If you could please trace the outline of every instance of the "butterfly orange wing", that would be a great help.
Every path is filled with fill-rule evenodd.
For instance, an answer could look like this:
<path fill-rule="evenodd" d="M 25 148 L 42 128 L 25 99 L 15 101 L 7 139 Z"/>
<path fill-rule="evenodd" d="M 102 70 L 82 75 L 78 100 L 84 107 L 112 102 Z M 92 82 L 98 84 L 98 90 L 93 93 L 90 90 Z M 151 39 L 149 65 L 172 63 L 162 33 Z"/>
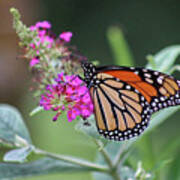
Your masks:
<path fill-rule="evenodd" d="M 90 89 L 91 96 L 93 100 L 95 108 L 95 113 L 97 126 L 100 134 L 102 134 L 107 138 L 117 140 L 119 141 L 131 138 L 132 137 L 141 134 L 148 125 L 149 120 L 152 113 L 162 108 L 166 107 L 180 104 L 179 95 L 179 81 L 177 81 L 170 76 L 154 71 L 145 69 L 143 73 L 143 69 L 137 69 L 133 70 L 108 70 L 102 71 L 97 73 L 96 78 L 100 82 L 97 87 L 92 86 Z"/>

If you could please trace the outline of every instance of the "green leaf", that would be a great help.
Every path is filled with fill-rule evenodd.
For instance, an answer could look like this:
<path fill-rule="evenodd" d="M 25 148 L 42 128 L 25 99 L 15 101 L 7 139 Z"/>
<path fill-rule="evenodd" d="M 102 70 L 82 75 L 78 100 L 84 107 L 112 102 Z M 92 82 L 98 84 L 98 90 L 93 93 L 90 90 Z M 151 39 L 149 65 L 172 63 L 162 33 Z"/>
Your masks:
<path fill-rule="evenodd" d="M 66 163 L 62 161 L 56 160 L 52 158 L 42 158 L 42 159 L 35 161 L 27 163 L 20 164 L 18 163 L 0 163 L 0 179 L 3 178 L 11 178 L 26 177 L 30 176 L 43 175 L 53 173 L 60 173 L 79 172 L 87 172 L 92 171 L 95 169 L 93 168 L 87 167 L 83 167 L 78 165 L 74 165 L 70 163 Z"/>
<path fill-rule="evenodd" d="M 128 180 L 128 179 L 132 180 L 130 179 L 135 180 L 135 177 L 134 172 L 131 168 L 124 166 L 126 167 L 120 167 L 119 166 L 118 171 L 121 176 L 121 179 L 124 180 Z"/>
<path fill-rule="evenodd" d="M 163 160 L 164 159 L 171 158 L 172 154 L 173 154 L 179 150 L 180 148 L 180 141 L 179 137 L 173 137 L 171 141 L 170 139 L 170 142 L 168 142 L 163 146 L 163 150 L 162 152 L 158 157 L 159 161 Z"/>
<path fill-rule="evenodd" d="M 20 145 L 21 147 L 23 144 L 25 145 L 32 142 L 31 141 L 31 140 L 27 129 L 24 123 L 21 115 L 17 109 L 9 105 L 2 105 L 4 104 L 0 105 L 0 140 L 2 144 Z"/>
<path fill-rule="evenodd" d="M 114 180 L 114 178 L 109 175 L 108 174 L 95 172 L 94 174 L 93 172 L 93 176 L 95 180 Z"/>
<path fill-rule="evenodd" d="M 156 70 L 163 72 L 169 72 L 172 67 L 174 64 L 176 59 L 180 54 L 180 45 L 173 45 L 175 46 L 171 46 L 164 49 L 159 52 L 153 56 L 149 56 L 151 57 L 150 59 L 150 63 L 148 63 L 147 68 L 153 69 Z"/>
<path fill-rule="evenodd" d="M 149 126 L 145 132 L 146 133 L 151 130 L 153 129 L 160 124 L 170 117 L 170 116 L 180 109 L 180 106 L 176 106 L 174 107 L 169 107 L 160 111 L 153 115 L 151 122 L 150 120 L 150 124 Z"/>
<path fill-rule="evenodd" d="M 172 159 L 168 159 L 166 160 L 161 160 L 156 162 L 158 163 L 156 163 L 151 171 L 154 173 L 156 172 L 160 172 L 161 169 L 165 169 L 166 171 L 165 166 L 166 166 L 170 164 L 172 164 L 173 159 L 172 161 Z"/>
<path fill-rule="evenodd" d="M 166 175 L 166 180 L 172 179 L 173 180 L 179 180 L 180 178 L 180 156 L 179 151 L 174 158 L 174 161 L 169 165 L 171 165 L 169 169 L 167 171 L 168 173 Z"/>
<path fill-rule="evenodd" d="M 122 180 L 129 180 L 127 179 L 131 180 L 135 180 L 134 171 L 128 167 L 121 167 L 119 168 L 118 169 L 118 173 L 121 179 Z M 115 179 L 107 174 L 96 172 L 92 174 L 94 175 L 93 176 L 95 180 L 113 180 Z"/>
<path fill-rule="evenodd" d="M 134 65 L 134 61 L 132 55 L 132 54 L 124 37 L 123 33 L 121 29 L 117 27 L 110 27 L 107 32 L 107 37 L 111 48 L 114 56 L 115 62 L 116 65 L 127 66 L 132 66 Z"/>
<path fill-rule="evenodd" d="M 27 157 L 33 150 L 31 146 L 27 147 L 25 147 L 13 150 L 12 150 L 8 152 L 4 155 L 3 160 L 9 162 L 19 162 L 21 163 L 25 161 Z"/>
<path fill-rule="evenodd" d="M 125 152 L 129 149 L 130 145 L 137 139 L 135 138 L 136 139 L 131 139 L 127 141 L 123 142 L 124 141 L 119 142 L 117 141 L 108 143 L 106 147 L 105 148 L 105 149 L 108 153 L 112 161 L 115 161 L 113 162 L 117 161 L 117 157 L 118 159 L 120 155 L 121 156 L 125 153 L 123 152 Z M 121 158 L 123 157 L 120 157 Z"/>
<path fill-rule="evenodd" d="M 95 123 L 95 119 L 94 115 L 91 115 L 86 121 L 86 122 L 82 119 L 80 118 L 78 123 L 76 124 L 75 128 L 76 130 L 84 133 L 84 134 L 97 139 L 101 138 L 99 132 L 98 134 L 97 128 Z"/>

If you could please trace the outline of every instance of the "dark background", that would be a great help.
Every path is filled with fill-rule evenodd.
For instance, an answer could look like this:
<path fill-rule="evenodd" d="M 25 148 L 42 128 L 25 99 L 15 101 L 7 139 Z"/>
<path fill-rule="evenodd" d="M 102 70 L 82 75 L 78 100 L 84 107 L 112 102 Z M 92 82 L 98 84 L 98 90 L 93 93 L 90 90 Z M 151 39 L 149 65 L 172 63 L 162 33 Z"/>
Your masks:
<path fill-rule="evenodd" d="M 112 64 L 112 56 L 106 36 L 107 30 L 110 26 L 115 25 L 120 27 L 124 33 L 136 62 L 136 66 L 145 66 L 148 61 L 144 58 L 149 54 L 154 54 L 163 48 L 171 45 L 180 44 L 180 0 L 150 0 L 152 1 L 136 0 L 132 1 L 128 0 L 115 0 L 111 1 L 107 0 L 102 1 L 66 0 L 37 0 L 31 1 L 15 0 L 13 1 L 1 1 L 0 6 L 0 36 L 0 102 L 14 105 L 20 109 L 24 116 L 31 133 L 34 143 L 40 147 L 50 151 L 65 154 L 71 154 L 93 160 L 95 156 L 95 147 L 92 142 L 86 143 L 86 138 L 76 132 L 73 127 L 76 122 L 70 123 L 60 120 L 54 124 L 51 120 L 52 114 L 43 113 L 32 118 L 27 115 L 37 104 L 37 100 L 32 98 L 32 94 L 28 90 L 30 83 L 30 74 L 28 71 L 28 64 L 25 60 L 18 58 L 20 54 L 18 46 L 18 39 L 12 28 L 12 19 L 9 13 L 9 8 L 13 6 L 19 9 L 22 15 L 22 18 L 25 24 L 30 25 L 42 20 L 47 20 L 51 22 L 53 27 L 52 29 L 58 34 L 65 30 L 72 31 L 73 35 L 72 44 L 77 46 L 81 53 L 86 56 L 90 60 L 99 60 L 102 65 L 107 64 Z M 180 123 L 178 117 L 180 113 L 177 113 L 167 121 L 160 127 L 153 132 L 152 139 L 156 144 L 160 146 L 171 137 L 179 136 L 179 132 Z M 35 180 L 48 179 L 50 178 L 54 180 L 59 179 L 77 180 L 91 179 L 90 174 L 68 174 L 70 175 L 46 176 L 31 179 Z"/>
<path fill-rule="evenodd" d="M 117 25 L 121 27 L 127 39 L 136 60 L 136 64 L 141 66 L 146 65 L 145 56 L 150 53 L 155 53 L 166 46 L 179 43 L 180 39 L 179 33 L 180 31 L 180 23 L 179 19 L 180 15 L 180 2 L 176 0 L 166 0 L 162 1 L 158 0 L 145 1 L 141 0 L 129 1 L 118 0 L 110 1 L 107 0 L 103 1 L 85 1 L 79 0 L 75 1 L 69 0 L 54 1 L 51 4 L 49 0 L 43 0 L 44 6 L 44 12 L 46 19 L 53 23 L 54 29 L 57 32 L 65 29 L 70 30 L 74 33 L 73 43 L 77 45 L 82 52 L 84 54 L 90 59 L 98 59 L 103 63 L 112 63 L 111 61 L 112 57 L 109 49 L 106 37 L 107 28 L 113 25 Z"/>

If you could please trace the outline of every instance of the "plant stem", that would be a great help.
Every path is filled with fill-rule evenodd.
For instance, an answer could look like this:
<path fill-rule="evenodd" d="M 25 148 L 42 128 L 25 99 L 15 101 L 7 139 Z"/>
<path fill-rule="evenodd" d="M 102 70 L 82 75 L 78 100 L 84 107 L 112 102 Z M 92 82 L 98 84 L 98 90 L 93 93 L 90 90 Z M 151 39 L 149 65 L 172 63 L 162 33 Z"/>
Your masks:
<path fill-rule="evenodd" d="M 44 155 L 48 157 L 49 157 L 59 160 L 69 163 L 80 166 L 88 168 L 92 171 L 102 172 L 107 173 L 109 171 L 107 167 L 100 165 L 95 164 L 83 159 L 75 158 L 74 157 L 61 155 L 49 152 L 46 151 L 35 147 L 34 150 L 34 152 L 35 154 Z"/>
<path fill-rule="evenodd" d="M 117 170 L 118 166 L 114 166 L 112 161 L 107 152 L 103 147 L 102 149 L 102 145 L 101 141 L 94 139 L 95 144 L 97 145 L 101 153 L 104 158 L 104 159 L 108 165 L 109 166 L 109 170 L 108 174 L 112 176 L 114 179 L 115 180 L 121 180 Z"/>
<path fill-rule="evenodd" d="M 113 168 L 113 164 L 108 154 L 105 150 L 106 149 L 102 148 L 102 144 L 101 141 L 95 139 L 94 141 L 96 145 L 97 145 L 105 160 L 110 168 Z"/>
<path fill-rule="evenodd" d="M 121 148 L 119 150 L 116 156 L 114 161 L 113 166 L 116 167 L 118 166 L 121 160 L 122 155 L 126 149 L 126 144 L 123 144 Z"/>

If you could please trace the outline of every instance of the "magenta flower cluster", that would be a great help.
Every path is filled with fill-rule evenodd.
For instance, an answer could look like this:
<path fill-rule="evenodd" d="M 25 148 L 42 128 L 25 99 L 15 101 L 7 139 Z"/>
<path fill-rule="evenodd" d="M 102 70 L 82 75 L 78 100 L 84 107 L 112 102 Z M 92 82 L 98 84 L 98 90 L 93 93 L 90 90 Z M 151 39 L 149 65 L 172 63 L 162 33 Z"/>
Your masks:
<path fill-rule="evenodd" d="M 76 76 L 74 75 L 65 75 L 61 72 L 56 79 L 54 84 L 50 85 L 47 86 L 46 91 L 41 97 L 40 104 L 44 109 L 45 110 L 51 110 L 56 111 L 56 115 L 54 116 L 53 120 L 56 121 L 63 111 L 66 111 L 68 120 L 70 122 L 75 119 L 76 119 L 77 116 L 81 116 L 84 119 L 88 118 L 93 112 L 93 104 L 90 97 L 88 88 L 83 84 L 83 81 Z"/>
<path fill-rule="evenodd" d="M 39 63 L 40 59 L 38 58 L 39 54 L 39 52 L 38 48 L 41 48 L 43 46 L 48 49 L 52 48 L 53 45 L 57 45 L 56 44 L 57 41 L 63 44 L 63 43 L 67 43 L 70 42 L 72 35 L 72 33 L 70 32 L 64 32 L 60 34 L 58 39 L 55 39 L 55 35 L 53 34 L 52 33 L 50 29 L 51 29 L 51 24 L 47 21 L 43 21 L 41 22 L 37 22 L 35 25 L 31 26 L 30 25 L 30 30 L 33 31 L 37 31 L 38 35 L 37 39 L 33 41 L 34 42 L 30 44 L 30 48 L 34 49 L 36 52 L 36 54 L 34 58 L 33 56 L 30 62 L 30 66 L 33 67 L 37 64 Z"/>

